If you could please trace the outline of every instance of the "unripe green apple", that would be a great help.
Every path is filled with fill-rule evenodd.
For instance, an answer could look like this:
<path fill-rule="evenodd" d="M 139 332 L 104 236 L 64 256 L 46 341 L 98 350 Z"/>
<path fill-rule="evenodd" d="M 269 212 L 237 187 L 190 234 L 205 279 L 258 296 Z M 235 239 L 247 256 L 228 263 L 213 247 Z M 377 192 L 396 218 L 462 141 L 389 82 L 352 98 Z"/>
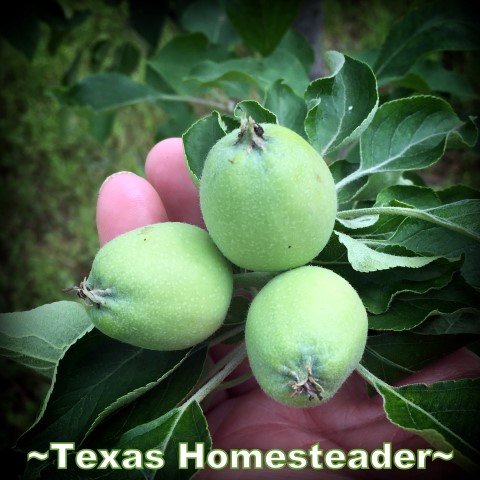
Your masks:
<path fill-rule="evenodd" d="M 246 348 L 252 371 L 260 386 L 268 396 L 283 404 L 296 407 L 306 407 L 315 406 L 330 399 L 357 366 L 363 354 L 366 343 L 368 324 L 366 311 L 356 291 L 345 279 L 330 270 L 313 266 L 305 266 L 282 273 L 269 282 L 252 301 L 247 318 L 245 334 Z"/>
<path fill-rule="evenodd" d="M 212 238 L 224 255 L 233 263 L 243 268 L 259 271 L 280 271 L 306 264 L 314 258 L 328 242 L 333 230 L 337 207 L 336 191 L 333 179 L 328 167 L 317 151 L 304 139 L 288 128 L 274 124 L 256 125 L 250 118 L 249 123 L 221 138 L 212 148 L 207 156 L 200 181 L 200 204 L 205 223 Z"/>
<path fill-rule="evenodd" d="M 190 347 L 209 337 L 223 322 L 231 300 L 233 281 L 231 266 L 221 254 L 205 230 L 185 223 L 166 222 L 142 227 L 116 237 L 101 248 L 94 259 L 89 276 L 76 290 L 90 307 L 87 310 L 94 325 L 106 335 L 139 347 L 158 350 L 177 350 Z"/>

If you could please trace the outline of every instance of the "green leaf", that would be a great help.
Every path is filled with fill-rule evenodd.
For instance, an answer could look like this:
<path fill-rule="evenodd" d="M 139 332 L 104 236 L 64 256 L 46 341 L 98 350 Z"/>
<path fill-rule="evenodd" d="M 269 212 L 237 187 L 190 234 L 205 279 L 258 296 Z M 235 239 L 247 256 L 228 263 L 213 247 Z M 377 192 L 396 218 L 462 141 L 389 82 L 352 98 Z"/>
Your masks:
<path fill-rule="evenodd" d="M 357 217 L 352 219 L 337 218 L 337 221 L 342 225 L 348 229 L 352 230 L 368 228 L 369 227 L 376 224 L 379 219 L 379 215 L 375 214 L 367 215 Z M 357 240 L 354 241 L 357 242 Z"/>
<path fill-rule="evenodd" d="M 376 173 L 361 177 L 347 184 L 337 192 L 337 198 L 341 208 L 346 206 L 347 203 L 363 201 L 374 201 L 379 193 L 384 189 L 390 186 L 405 186 L 412 185 L 412 181 L 404 175 L 404 172 L 398 171 L 393 171 Z M 358 169 L 358 165 L 346 160 L 336 160 L 330 167 L 331 171 L 337 184 L 345 177 L 350 175 Z"/>
<path fill-rule="evenodd" d="M 174 94 L 172 89 L 164 82 L 158 74 L 151 69 L 147 67 L 146 80 L 148 84 L 157 90 L 167 92 L 165 99 L 161 94 L 157 103 L 160 107 L 163 114 L 162 120 L 159 124 L 155 133 L 155 138 L 159 141 L 162 139 L 173 137 L 180 137 L 194 122 L 198 120 L 198 113 L 195 113 L 194 108 L 192 103 L 185 103 L 186 98 Z M 175 99 L 184 101 L 168 101 L 171 96 Z"/>
<path fill-rule="evenodd" d="M 238 43 L 240 39 L 230 24 L 225 14 L 224 10 L 217 1 L 207 0 L 198 0 L 189 4 L 182 14 L 181 21 L 183 27 L 188 31 L 202 33 L 208 38 L 210 42 L 229 46 L 233 44 Z"/>
<path fill-rule="evenodd" d="M 141 349 L 112 339 L 97 331 L 93 330 L 81 338 L 67 350 L 57 366 L 53 383 L 36 423 L 19 440 L 17 446 L 21 451 L 35 450 L 40 451 L 47 450 L 52 439 L 59 441 L 71 441 L 80 444 L 99 422 L 116 410 L 131 402 L 156 385 L 178 365 L 185 359 L 186 351 L 163 352 Z"/>
<path fill-rule="evenodd" d="M 340 206 L 349 202 L 365 187 L 368 181 L 368 177 L 360 177 L 348 183 L 343 187 L 339 189 L 337 188 L 337 200 Z M 330 169 L 336 185 L 338 185 L 345 178 L 355 173 L 358 168 L 357 163 L 352 163 L 346 160 L 337 160 L 330 165 Z"/>
<path fill-rule="evenodd" d="M 314 61 L 314 51 L 312 46 L 308 40 L 295 28 L 289 28 L 278 45 L 276 50 L 287 52 L 289 53 L 299 60 L 306 73 L 309 74 Z"/>
<path fill-rule="evenodd" d="M 459 464 L 470 469 L 474 468 L 480 462 L 480 423 L 475 420 L 480 413 L 480 379 L 469 379 L 437 382 L 429 385 L 423 384 L 414 384 L 396 388 L 392 387 L 376 377 L 361 365 L 358 370 L 366 380 L 370 382 L 384 399 L 384 407 L 390 421 L 404 429 L 414 432 L 423 437 L 433 446 L 437 449 L 446 453 L 455 450 L 454 460 Z"/>
<path fill-rule="evenodd" d="M 237 104 L 234 111 L 234 115 L 239 118 L 245 113 L 247 118 L 251 116 L 256 123 L 277 123 L 277 118 L 275 114 L 271 111 L 261 106 L 258 102 L 251 100 L 244 100 Z"/>
<path fill-rule="evenodd" d="M 88 480 L 142 480 L 158 478 L 158 474 L 163 478 L 170 478 L 189 479 L 195 471 L 193 467 L 188 470 L 177 470 L 178 461 L 171 450 L 176 447 L 175 438 L 173 444 L 163 437 L 168 436 L 168 434 L 177 435 L 177 429 L 184 431 L 190 426 L 194 431 L 189 434 L 188 438 L 194 438 L 198 432 L 198 439 L 208 446 L 212 443 L 209 438 L 205 439 L 201 432 L 197 431 L 201 418 L 197 411 L 192 414 L 192 406 L 189 411 L 178 413 L 176 409 L 155 422 L 155 426 L 141 425 L 129 432 L 129 436 L 120 444 L 111 449 L 131 452 L 134 445 L 136 451 L 144 453 L 149 450 L 154 449 L 160 451 L 164 446 L 162 442 L 163 439 L 169 456 L 161 470 L 153 470 L 148 468 L 110 469 L 105 470 L 93 469 L 88 472 Z M 42 472 L 41 479 L 56 478 L 63 480 L 74 480 L 86 478 L 84 471 L 75 464 L 75 460 L 71 454 L 67 470 L 58 470 L 56 466 L 51 465 Z M 132 464 L 132 457 L 128 454 L 124 456 L 120 453 L 115 460 L 122 466 L 122 459 L 130 459 L 129 464 Z M 194 447 L 194 443 L 188 446 L 191 451 Z M 172 466 L 169 462 L 177 462 Z"/>
<path fill-rule="evenodd" d="M 172 410 L 163 416 L 146 424 L 139 425 L 123 435 L 117 445 L 117 449 L 133 448 L 143 451 L 153 448 L 161 450 L 164 454 L 165 465 L 161 471 L 162 478 L 189 479 L 197 471 L 193 466 L 194 462 L 189 462 L 189 469 L 179 469 L 179 442 L 187 442 L 189 450 L 194 450 L 197 443 L 204 443 L 205 452 L 209 451 L 212 445 L 207 423 L 199 404 L 195 402 L 189 402 L 183 406 Z"/>
<path fill-rule="evenodd" d="M 436 190 L 418 185 L 397 185 L 384 189 L 377 197 L 377 201 L 373 207 L 353 210 L 344 210 L 337 213 L 337 220 L 343 225 L 348 226 L 355 220 L 378 215 L 378 221 L 374 224 L 361 230 L 360 234 L 371 242 L 375 242 L 380 246 L 395 243 L 391 241 L 395 234 L 403 228 L 403 223 L 408 226 L 408 221 L 417 219 L 429 224 L 425 228 L 440 226 L 461 236 L 469 237 L 473 242 L 473 248 L 479 239 L 478 228 L 473 227 L 476 223 L 476 203 L 480 198 L 480 193 L 470 188 L 458 185 L 441 190 Z M 460 258 L 462 251 L 454 255 L 447 254 L 447 258 Z M 413 247 L 414 243 L 413 238 L 409 249 L 416 251 Z M 353 183 L 346 186 L 347 191 Z M 420 241 L 419 245 L 427 245 Z M 467 205 L 466 210 L 461 207 Z M 444 218 L 448 213 L 448 218 Z"/>
<path fill-rule="evenodd" d="M 460 262 L 449 262 L 445 260 L 438 260 L 418 269 L 402 268 L 396 268 L 367 273 L 358 272 L 347 262 L 343 262 L 337 249 L 337 260 L 332 259 L 330 264 L 320 262 L 320 264 L 332 269 L 345 278 L 355 287 L 368 311 L 373 314 L 380 314 L 386 312 L 394 298 L 403 293 L 410 293 L 423 294 L 433 289 L 440 289 L 446 287 L 451 281 L 453 276 L 458 270 Z"/>
<path fill-rule="evenodd" d="M 437 97 L 423 96 L 416 96 L 388 102 L 382 105 L 377 111 L 369 127 L 362 136 L 360 141 L 361 155 L 360 166 L 358 170 L 346 177 L 336 185 L 339 190 L 349 183 L 370 174 L 379 172 L 413 170 L 426 167 L 436 162 L 444 153 L 448 136 L 458 137 L 463 135 L 465 124 L 454 112 L 449 104 Z M 466 142 L 472 138 L 463 138 Z M 468 129 L 468 137 L 472 134 Z M 470 120 L 466 124 L 473 124 Z"/>
<path fill-rule="evenodd" d="M 435 335 L 419 335 L 409 332 L 398 332 L 369 336 L 362 363 L 369 371 L 385 382 L 392 383 L 397 381 L 420 370 L 432 362 L 452 352 L 465 345 L 467 341 L 465 336 Z"/>
<path fill-rule="evenodd" d="M 86 77 L 69 88 L 59 92 L 61 100 L 71 105 L 76 105 L 89 106 L 98 111 L 116 109 L 125 106 L 156 100 L 159 96 L 158 92 L 146 85 L 138 83 L 132 80 L 128 76 L 118 73 L 101 73 Z"/>
<path fill-rule="evenodd" d="M 378 194 L 375 202 L 374 207 L 381 206 L 399 205 L 421 209 L 427 209 L 437 207 L 442 205 L 442 202 L 439 197 L 437 192 L 430 188 L 413 185 L 395 185 L 384 189 Z"/>
<path fill-rule="evenodd" d="M 460 201 L 425 210 L 426 219 L 418 218 L 407 218 L 402 222 L 393 236 L 387 240 L 390 245 L 401 245 L 419 254 L 443 256 L 450 259 L 455 259 L 465 255 L 465 261 L 461 269 L 464 278 L 474 287 L 480 287 L 480 200 L 473 199 Z"/>
<path fill-rule="evenodd" d="M 467 77 L 459 72 L 447 69 L 437 62 L 428 59 L 424 59 L 415 64 L 412 68 L 411 73 L 416 75 L 425 83 L 427 88 L 431 91 L 446 93 L 458 97 L 461 101 L 466 101 L 475 99 L 479 96 L 470 83 Z"/>
<path fill-rule="evenodd" d="M 304 123 L 307 111 L 306 105 L 303 99 L 297 96 L 289 86 L 284 83 L 281 78 L 272 84 L 268 89 L 266 93 L 265 104 L 265 108 L 275 113 L 279 124 L 288 128 L 294 131 L 305 138 L 306 135 L 304 127 Z"/>
<path fill-rule="evenodd" d="M 340 242 L 337 235 L 331 235 L 331 236 L 327 244 L 321 252 L 317 256 L 311 263 L 322 265 L 320 266 L 335 267 L 339 266 L 342 267 L 346 267 L 354 273 L 358 273 L 350 267 L 347 257 L 347 252 L 346 247 L 342 244 Z"/>
<path fill-rule="evenodd" d="M 216 142 L 230 131 L 234 129 L 235 122 L 231 119 L 227 120 L 228 117 L 222 117 L 216 110 L 208 116 L 201 118 L 190 127 L 183 135 L 183 143 L 187 164 L 194 183 L 198 184 L 200 178 L 202 173 L 204 163 L 210 150 Z"/>
<path fill-rule="evenodd" d="M 297 96 L 303 97 L 305 89 L 310 81 L 299 60 L 290 53 L 285 51 L 277 50 L 269 56 L 261 59 L 247 57 L 227 60 L 220 62 L 209 60 L 205 61 L 193 68 L 190 75 L 191 79 L 199 82 L 205 86 L 222 88 L 230 95 L 239 95 L 246 96 L 253 86 L 263 94 L 275 81 L 282 79 L 289 85 Z"/>
<path fill-rule="evenodd" d="M 468 237 L 480 243 L 480 200 L 476 199 L 467 199 L 436 207 L 425 209 L 426 212 L 433 217 L 438 224 L 445 228 L 449 228 Z"/>
<path fill-rule="evenodd" d="M 451 185 L 441 190 L 437 190 L 436 193 L 444 205 L 445 204 L 457 202 L 463 200 L 475 199 L 480 200 L 480 191 L 468 186 L 464 185 Z"/>
<path fill-rule="evenodd" d="M 222 2 L 231 23 L 248 46 L 258 51 L 263 55 L 268 55 L 273 51 L 298 13 L 301 2 L 300 0 L 279 0 L 275 2 L 271 2 L 267 0 L 223 0 Z"/>
<path fill-rule="evenodd" d="M 365 186 L 358 191 L 352 199 L 356 201 L 374 201 L 379 193 L 385 188 L 398 185 L 400 186 L 412 184 L 411 180 L 404 177 L 403 172 L 397 172 L 382 172 L 369 175 Z"/>
<path fill-rule="evenodd" d="M 120 73 L 128 75 L 132 74 L 137 68 L 140 62 L 141 56 L 141 52 L 132 42 L 126 42 L 116 48 L 114 55 L 114 60 L 111 69 Z"/>
<path fill-rule="evenodd" d="M 90 129 L 90 133 L 93 137 L 99 143 L 103 143 L 109 138 L 112 133 L 115 120 L 116 116 L 114 111 L 88 111 L 88 117 Z"/>
<path fill-rule="evenodd" d="M 70 345 L 78 338 L 93 328 L 92 324 L 83 306 L 79 302 L 65 301 L 61 301 L 41 306 L 29 311 L 0 314 L 0 354 L 28 367 L 47 377 L 52 378 L 56 364 Z"/>
<path fill-rule="evenodd" d="M 181 94 L 190 94 L 198 89 L 198 83 L 191 78 L 191 72 L 194 67 L 207 59 L 220 61 L 225 59 L 227 55 L 226 51 L 216 46 L 210 45 L 206 36 L 200 33 L 191 33 L 193 34 L 180 35 L 176 36 L 160 49 L 148 62 L 149 67 L 159 74 L 172 90 Z"/>
<path fill-rule="evenodd" d="M 480 310 L 480 304 L 478 296 L 475 290 L 459 280 L 455 280 L 450 284 L 442 289 L 432 290 L 422 294 L 408 293 L 399 293 L 391 303 L 387 311 L 377 315 L 371 315 L 369 318 L 369 327 L 373 329 L 382 330 L 404 330 L 411 329 L 418 326 L 429 317 L 447 314 L 451 314 L 461 311 L 465 311 Z"/>
<path fill-rule="evenodd" d="M 460 127 L 458 130 L 452 131 L 450 135 L 447 138 L 447 149 L 457 149 L 472 148 L 476 145 L 478 137 L 478 130 L 477 126 L 475 122 L 475 117 L 471 116 Z"/>
<path fill-rule="evenodd" d="M 124 433 L 134 428 L 138 425 L 147 423 L 167 414 L 171 410 L 181 403 L 193 389 L 199 380 L 203 372 L 206 355 L 206 348 L 201 348 L 186 357 L 184 361 L 175 367 L 175 371 L 163 378 L 158 384 L 124 407 L 116 411 L 103 422 L 90 434 L 85 443 L 88 447 L 113 448 Z"/>
<path fill-rule="evenodd" d="M 391 82 L 392 86 L 397 89 L 408 90 L 412 90 L 416 93 L 421 94 L 431 94 L 432 90 L 426 81 L 418 74 L 412 71 L 410 71 L 402 77 Z M 401 95 L 404 96 L 409 96 L 407 95 Z"/>
<path fill-rule="evenodd" d="M 347 235 L 340 232 L 335 232 L 339 238 L 340 242 L 346 246 L 348 254 L 348 259 L 354 269 L 360 272 L 371 272 L 399 267 L 416 268 L 422 267 L 430 263 L 439 258 L 434 256 L 427 257 L 417 256 L 408 256 L 394 255 L 372 249 L 360 240 L 355 239 Z"/>
<path fill-rule="evenodd" d="M 139 448 L 144 453 L 150 449 L 162 449 L 164 439 L 162 429 L 158 427 L 167 423 L 171 426 L 171 419 L 178 412 L 183 416 L 178 423 L 188 429 L 188 422 L 202 421 L 202 416 L 183 414 L 177 406 L 182 403 L 189 391 L 193 388 L 202 372 L 206 353 L 206 349 L 201 349 L 189 356 L 175 370 L 172 375 L 167 376 L 157 385 L 145 393 L 132 403 L 117 411 L 98 426 L 89 436 L 81 446 L 86 449 L 105 449 L 110 450 Z M 156 471 L 135 469 L 131 470 L 101 470 L 95 469 L 89 471 L 88 480 L 143 480 Z M 42 478 L 58 478 L 62 480 L 69 480 L 84 478 L 84 473 L 76 464 L 72 453 L 66 471 L 59 471 L 55 465 L 45 468 L 42 472 Z M 186 441 L 191 438 L 198 429 L 198 425 L 192 424 L 189 429 L 193 432 L 178 441 Z M 38 469 L 42 466 L 29 461 L 29 467 Z M 160 472 L 170 471 L 169 465 L 165 465 Z M 120 453 L 116 460 L 121 464 L 122 457 Z M 204 441 L 200 433 L 197 441 Z M 170 444 L 167 449 L 172 449 L 176 445 Z M 211 444 L 208 436 L 207 447 Z M 171 434 L 176 434 L 174 429 Z"/>
<path fill-rule="evenodd" d="M 257 96 L 257 92 L 262 89 L 258 79 L 253 72 L 256 65 L 252 58 L 246 58 L 227 60 L 223 62 L 215 62 L 211 60 L 207 60 L 199 64 L 192 69 L 189 79 L 197 81 L 204 87 L 216 88 L 224 91 L 229 97 L 236 98 L 251 98 Z"/>
<path fill-rule="evenodd" d="M 330 51 L 324 56 L 332 72 L 331 76 L 318 79 L 310 83 L 305 93 L 305 98 L 308 108 L 308 112 L 305 122 L 305 130 L 312 145 L 323 155 L 335 151 L 359 138 L 372 120 L 378 106 L 378 95 L 375 78 L 372 71 L 368 65 L 338 52 Z"/>
<path fill-rule="evenodd" d="M 459 50 L 478 49 L 479 45 L 477 15 L 475 7 L 471 2 L 459 0 L 454 2 L 448 1 L 440 1 L 428 4 L 417 10 L 413 10 L 391 28 L 377 59 L 374 68 L 377 77 L 383 84 L 394 78 L 402 76 L 411 68 L 418 58 L 430 52 L 445 50 Z"/>
<path fill-rule="evenodd" d="M 447 334 L 451 335 L 464 334 L 480 334 L 480 311 L 478 310 L 466 308 L 449 314 L 442 314 L 428 319 L 412 331 L 422 335 L 442 335 Z"/>

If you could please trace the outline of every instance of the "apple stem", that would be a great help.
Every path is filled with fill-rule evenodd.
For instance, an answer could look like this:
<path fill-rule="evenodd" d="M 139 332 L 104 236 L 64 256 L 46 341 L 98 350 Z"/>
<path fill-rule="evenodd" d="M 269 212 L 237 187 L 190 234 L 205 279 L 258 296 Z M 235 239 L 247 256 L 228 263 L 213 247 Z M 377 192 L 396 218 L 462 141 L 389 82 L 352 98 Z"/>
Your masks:
<path fill-rule="evenodd" d="M 213 340 L 209 343 L 209 347 L 211 347 L 217 345 L 221 343 L 224 343 L 225 340 L 227 340 L 244 331 L 245 327 L 243 323 L 242 325 L 237 326 L 226 332 L 213 338 Z"/>
<path fill-rule="evenodd" d="M 240 128 L 236 144 L 241 142 L 248 143 L 248 151 L 257 148 L 263 151 L 264 147 L 264 130 L 262 126 L 255 122 L 251 116 L 248 117 L 248 121 L 245 111 L 242 115 L 241 120 Z"/>
<path fill-rule="evenodd" d="M 195 401 L 199 403 L 218 387 L 224 380 L 230 374 L 239 366 L 246 356 L 246 351 L 245 344 L 242 342 L 237 348 L 228 354 L 214 370 L 214 375 L 193 395 L 187 400 L 183 406 L 184 408 Z"/>
<path fill-rule="evenodd" d="M 234 274 L 234 289 L 248 289 L 254 287 L 260 288 L 267 284 L 267 283 L 281 272 L 246 272 L 242 273 Z"/>
<path fill-rule="evenodd" d="M 239 385 L 240 385 L 248 380 L 253 377 L 253 374 L 250 372 L 242 375 L 234 379 L 229 381 L 223 382 L 219 385 L 216 387 L 216 391 L 218 391 L 235 387 Z"/>

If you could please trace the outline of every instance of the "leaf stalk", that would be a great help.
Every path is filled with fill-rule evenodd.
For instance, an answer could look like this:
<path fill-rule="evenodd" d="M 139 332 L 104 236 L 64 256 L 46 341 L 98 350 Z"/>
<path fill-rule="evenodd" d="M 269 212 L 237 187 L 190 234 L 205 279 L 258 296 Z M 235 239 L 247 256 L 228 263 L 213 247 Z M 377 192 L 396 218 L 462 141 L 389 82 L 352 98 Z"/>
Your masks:
<path fill-rule="evenodd" d="M 246 351 L 245 344 L 242 343 L 221 361 L 219 366 L 220 370 L 213 375 L 198 391 L 187 400 L 183 406 L 184 409 L 193 402 L 197 402 L 199 403 L 217 388 L 224 380 L 224 379 L 234 371 L 246 357 Z"/>
<path fill-rule="evenodd" d="M 367 215 L 378 215 L 382 214 L 387 215 L 398 215 L 408 217 L 417 218 L 448 229 L 469 237 L 479 242 L 480 242 L 480 235 L 448 220 L 437 216 L 425 210 L 420 210 L 415 208 L 395 207 L 373 207 L 371 208 L 365 208 L 341 211 L 337 213 L 337 218 L 348 219 L 352 219 Z"/>

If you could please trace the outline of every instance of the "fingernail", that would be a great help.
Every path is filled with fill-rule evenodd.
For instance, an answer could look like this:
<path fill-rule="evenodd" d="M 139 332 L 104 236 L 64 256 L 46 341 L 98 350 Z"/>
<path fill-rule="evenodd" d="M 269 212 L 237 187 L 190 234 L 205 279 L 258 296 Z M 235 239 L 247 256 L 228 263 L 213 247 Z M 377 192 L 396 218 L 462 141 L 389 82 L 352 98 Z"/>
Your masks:
<path fill-rule="evenodd" d="M 130 174 L 133 172 L 125 171 L 119 171 L 107 177 L 103 182 L 100 187 L 98 194 L 100 194 L 105 185 L 113 178 L 120 175 L 126 174 Z"/>

